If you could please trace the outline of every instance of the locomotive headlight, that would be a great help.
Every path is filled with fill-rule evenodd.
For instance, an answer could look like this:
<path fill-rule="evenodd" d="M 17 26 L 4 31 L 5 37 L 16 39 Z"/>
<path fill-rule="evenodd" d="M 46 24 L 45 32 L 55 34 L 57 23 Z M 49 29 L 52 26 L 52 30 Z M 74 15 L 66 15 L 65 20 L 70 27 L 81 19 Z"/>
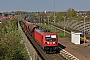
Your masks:
<path fill-rule="evenodd" d="M 49 44 L 49 42 L 46 42 L 46 44 Z"/>
<path fill-rule="evenodd" d="M 55 44 L 55 42 L 52 43 Z"/>
<path fill-rule="evenodd" d="M 49 44 L 49 42 L 46 43 Z"/>
<path fill-rule="evenodd" d="M 53 42 L 53 44 L 56 44 L 56 42 Z"/>

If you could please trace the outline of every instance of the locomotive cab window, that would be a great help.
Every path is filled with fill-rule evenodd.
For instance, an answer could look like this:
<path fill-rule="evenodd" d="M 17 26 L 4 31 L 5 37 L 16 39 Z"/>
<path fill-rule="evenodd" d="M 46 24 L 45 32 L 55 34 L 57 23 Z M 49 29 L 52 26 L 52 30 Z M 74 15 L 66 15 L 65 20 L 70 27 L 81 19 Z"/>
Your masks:
<path fill-rule="evenodd" d="M 51 35 L 52 40 L 56 40 L 56 35 Z"/>
<path fill-rule="evenodd" d="M 47 35 L 45 36 L 46 40 L 56 40 L 56 35 Z"/>

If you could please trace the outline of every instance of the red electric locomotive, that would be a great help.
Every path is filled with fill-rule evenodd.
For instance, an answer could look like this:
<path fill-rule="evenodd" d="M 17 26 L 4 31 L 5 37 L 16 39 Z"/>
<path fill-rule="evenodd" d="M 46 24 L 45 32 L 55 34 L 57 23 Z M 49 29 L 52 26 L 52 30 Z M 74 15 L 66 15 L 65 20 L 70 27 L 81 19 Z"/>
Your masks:
<path fill-rule="evenodd" d="M 24 20 L 21 22 L 24 22 L 25 29 L 30 32 L 34 32 L 33 33 L 35 39 L 43 49 L 44 50 L 47 52 L 57 51 L 58 47 L 58 34 L 57 36 L 56 32 L 50 32 L 50 31 L 43 28 L 38 28 L 38 26 L 36 26 L 36 25 L 31 23 Z"/>
<path fill-rule="evenodd" d="M 34 35 L 35 39 L 39 42 L 43 49 L 47 51 L 56 51 L 58 48 L 58 37 L 56 33 L 55 32 L 51 32 L 45 29 L 35 29 L 34 31 Z"/>

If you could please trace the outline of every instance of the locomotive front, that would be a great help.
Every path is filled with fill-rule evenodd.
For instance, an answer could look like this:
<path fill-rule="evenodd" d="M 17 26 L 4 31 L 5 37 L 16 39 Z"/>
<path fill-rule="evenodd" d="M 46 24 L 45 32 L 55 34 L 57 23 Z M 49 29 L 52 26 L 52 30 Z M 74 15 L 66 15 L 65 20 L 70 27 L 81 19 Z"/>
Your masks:
<path fill-rule="evenodd" d="M 50 51 L 56 51 L 58 48 L 58 37 L 56 33 L 54 32 L 44 32 L 43 35 L 43 40 L 44 38 L 43 43 L 44 49 Z"/>

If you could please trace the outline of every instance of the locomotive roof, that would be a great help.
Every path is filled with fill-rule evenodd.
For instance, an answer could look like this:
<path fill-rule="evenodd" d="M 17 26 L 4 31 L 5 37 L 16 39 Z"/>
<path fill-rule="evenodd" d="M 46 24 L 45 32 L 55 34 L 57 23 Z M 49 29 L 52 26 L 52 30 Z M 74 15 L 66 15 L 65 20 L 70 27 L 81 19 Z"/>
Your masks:
<path fill-rule="evenodd" d="M 42 34 L 42 32 L 51 32 L 49 30 L 43 29 L 36 29 L 35 31 L 39 33 L 40 34 Z"/>

